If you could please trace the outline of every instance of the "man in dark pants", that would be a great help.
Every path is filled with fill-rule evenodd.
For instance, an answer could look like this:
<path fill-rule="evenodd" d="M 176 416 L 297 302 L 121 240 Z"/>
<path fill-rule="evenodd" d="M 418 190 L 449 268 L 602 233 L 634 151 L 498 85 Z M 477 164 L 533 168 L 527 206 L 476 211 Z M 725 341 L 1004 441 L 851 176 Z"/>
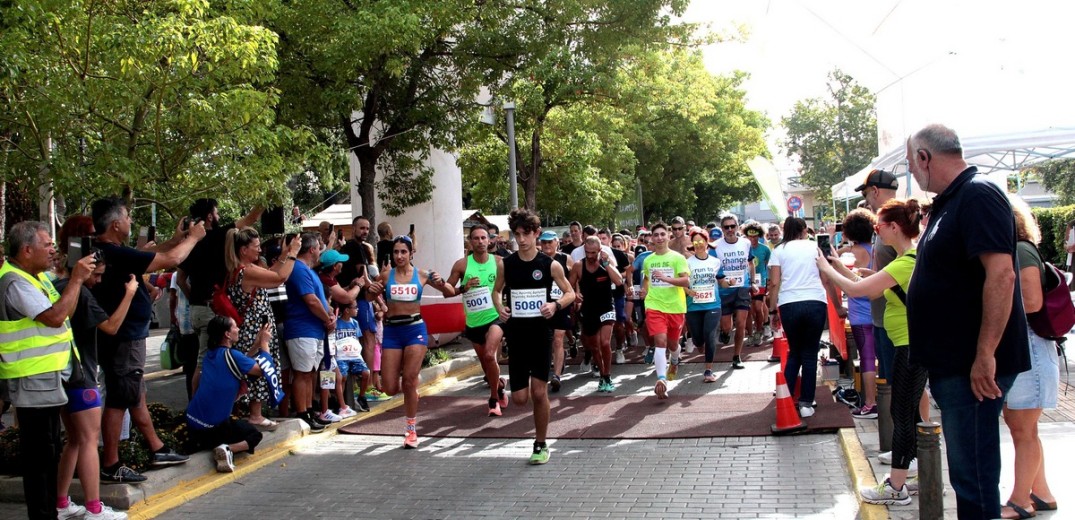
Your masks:
<path fill-rule="evenodd" d="M 928 225 L 918 244 L 917 263 L 908 289 L 907 302 L 911 358 L 928 370 L 931 393 L 941 409 L 950 480 L 956 494 L 959 519 L 988 519 L 1001 517 L 999 488 L 1000 466 L 999 417 L 1006 394 L 1018 373 L 1029 370 L 1028 330 L 1022 303 L 1015 256 L 1016 245 L 1014 215 L 1004 192 L 963 160 L 961 143 L 955 132 L 941 125 L 930 125 L 915 133 L 906 144 L 910 172 L 923 190 L 936 193 Z"/>
<path fill-rule="evenodd" d="M 61 382 L 72 375 L 72 334 L 69 319 L 76 307 L 81 286 L 93 270 L 96 262 L 92 256 L 81 259 L 73 270 L 70 281 L 61 296 L 44 274 L 56 253 L 47 227 L 41 222 L 21 222 L 9 231 L 9 256 L 0 270 L 0 312 L 0 393 L 16 407 L 23 472 L 23 486 L 29 519 L 56 519 L 57 473 L 62 444 L 60 436 L 60 407 L 67 403 L 67 397 Z"/>

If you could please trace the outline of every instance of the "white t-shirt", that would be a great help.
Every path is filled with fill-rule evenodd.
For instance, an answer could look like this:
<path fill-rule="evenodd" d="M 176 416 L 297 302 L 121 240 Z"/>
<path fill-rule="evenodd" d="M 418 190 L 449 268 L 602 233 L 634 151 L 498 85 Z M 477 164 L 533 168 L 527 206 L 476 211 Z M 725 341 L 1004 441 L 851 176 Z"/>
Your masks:
<path fill-rule="evenodd" d="M 729 243 L 723 238 L 718 240 L 714 248 L 717 257 L 721 259 L 722 267 L 725 276 L 730 284 L 729 288 L 749 287 L 751 285 L 749 260 L 751 246 L 749 240 L 739 237 L 735 243 Z"/>
<path fill-rule="evenodd" d="M 804 301 L 818 301 L 823 303 L 828 302 L 816 261 L 818 251 L 816 242 L 804 239 L 785 242 L 773 249 L 768 267 L 780 267 L 780 287 L 778 297 L 778 305 Z"/>
<path fill-rule="evenodd" d="M 571 256 L 572 260 L 576 263 L 582 261 L 585 257 L 584 245 L 576 248 L 572 251 Z M 608 246 L 602 245 L 601 249 L 608 255 L 610 266 L 614 268 L 617 267 L 616 259 L 612 249 Z"/>

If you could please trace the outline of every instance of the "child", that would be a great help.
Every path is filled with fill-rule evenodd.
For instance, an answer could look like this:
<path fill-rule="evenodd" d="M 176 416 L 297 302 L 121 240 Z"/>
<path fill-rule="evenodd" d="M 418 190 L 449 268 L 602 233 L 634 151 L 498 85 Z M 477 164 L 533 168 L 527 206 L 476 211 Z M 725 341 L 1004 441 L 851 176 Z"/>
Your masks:
<path fill-rule="evenodd" d="M 345 383 L 337 382 L 338 387 L 343 386 L 344 392 L 337 392 L 338 397 L 355 395 L 355 407 L 362 412 L 369 412 L 369 406 L 365 395 L 370 383 L 370 372 L 362 356 L 362 346 L 360 340 L 362 333 L 358 322 L 355 318 L 358 311 L 357 303 L 349 304 L 333 304 L 340 308 L 335 330 L 336 348 L 336 359 L 340 376 Z M 359 392 L 354 394 L 349 375 L 359 380 Z"/>
<path fill-rule="evenodd" d="M 337 413 L 333 413 L 329 408 L 329 389 L 321 388 L 320 393 L 321 413 L 319 417 L 323 423 L 334 423 L 358 414 L 347 405 L 343 395 L 344 379 L 337 360 L 338 344 L 337 338 L 342 334 L 338 329 L 335 333 L 329 335 L 329 341 L 328 350 L 322 364 L 322 370 L 335 372 L 335 384 L 334 389 L 339 407 Z M 334 300 L 331 305 L 336 309 L 338 324 L 342 319 L 343 307 Z"/>

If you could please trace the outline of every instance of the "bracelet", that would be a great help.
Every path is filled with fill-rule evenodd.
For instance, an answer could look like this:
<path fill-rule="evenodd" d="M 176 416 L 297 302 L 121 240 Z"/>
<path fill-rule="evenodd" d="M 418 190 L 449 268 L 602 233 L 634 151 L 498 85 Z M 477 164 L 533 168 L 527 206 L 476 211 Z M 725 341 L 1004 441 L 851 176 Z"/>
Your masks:
<path fill-rule="evenodd" d="M 287 260 L 296 261 L 298 260 L 297 257 L 289 255 L 287 258 Z"/>

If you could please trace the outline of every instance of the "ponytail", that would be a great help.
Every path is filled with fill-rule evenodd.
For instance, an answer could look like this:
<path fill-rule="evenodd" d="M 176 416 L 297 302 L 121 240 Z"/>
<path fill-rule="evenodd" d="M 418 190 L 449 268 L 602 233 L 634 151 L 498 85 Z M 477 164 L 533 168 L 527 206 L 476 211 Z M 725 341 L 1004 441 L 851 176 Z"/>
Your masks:
<path fill-rule="evenodd" d="M 917 238 L 920 233 L 921 209 L 921 205 L 918 200 L 913 198 L 908 200 L 892 199 L 885 203 L 878 212 L 878 220 L 887 223 L 895 223 L 903 234 L 907 237 L 912 239 Z"/>

